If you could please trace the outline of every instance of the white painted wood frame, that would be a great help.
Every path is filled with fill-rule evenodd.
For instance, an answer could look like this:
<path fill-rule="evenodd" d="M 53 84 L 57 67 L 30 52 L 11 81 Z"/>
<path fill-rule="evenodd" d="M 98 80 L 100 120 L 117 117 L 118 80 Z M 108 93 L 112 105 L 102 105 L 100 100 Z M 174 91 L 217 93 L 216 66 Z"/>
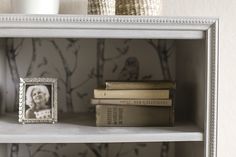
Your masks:
<path fill-rule="evenodd" d="M 207 87 L 205 87 L 206 92 L 205 109 L 205 125 L 203 138 L 204 144 L 204 151 L 205 157 L 216 157 L 217 133 L 217 114 L 218 92 L 218 55 L 219 51 L 218 46 L 219 39 L 218 18 L 193 18 L 171 17 L 157 17 L 125 16 L 88 16 L 66 15 L 6 15 L 0 15 L 0 38 L 15 37 L 34 37 L 41 38 L 45 37 L 60 38 L 125 38 L 148 39 L 202 39 L 206 41 L 206 83 Z M 137 142 L 134 134 L 134 138 L 128 138 L 129 140 L 123 142 Z M 118 142 L 114 139 L 112 137 L 107 137 L 107 142 Z M 0 141 L 5 142 L 4 134 L 0 134 Z M 138 141 L 149 141 L 154 142 L 144 136 L 143 139 Z M 88 142 L 93 142 L 91 136 L 87 135 Z M 4 62 L 2 53 L 0 60 Z M 38 143 L 40 139 L 33 141 Z M 49 141 L 40 141 L 44 143 Z M 10 142 L 14 142 L 13 138 Z M 123 136 L 125 138 L 128 134 Z M 18 142 L 17 137 L 15 140 Z"/>

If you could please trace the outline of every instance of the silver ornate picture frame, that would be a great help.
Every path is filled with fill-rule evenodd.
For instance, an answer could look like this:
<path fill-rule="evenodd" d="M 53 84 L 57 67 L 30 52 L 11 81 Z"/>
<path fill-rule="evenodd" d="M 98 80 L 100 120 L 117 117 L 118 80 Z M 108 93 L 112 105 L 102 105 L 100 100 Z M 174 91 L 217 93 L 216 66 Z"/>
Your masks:
<path fill-rule="evenodd" d="M 57 79 L 53 78 L 20 78 L 19 100 L 19 122 L 24 123 L 22 124 L 29 123 L 53 123 L 57 122 Z"/>

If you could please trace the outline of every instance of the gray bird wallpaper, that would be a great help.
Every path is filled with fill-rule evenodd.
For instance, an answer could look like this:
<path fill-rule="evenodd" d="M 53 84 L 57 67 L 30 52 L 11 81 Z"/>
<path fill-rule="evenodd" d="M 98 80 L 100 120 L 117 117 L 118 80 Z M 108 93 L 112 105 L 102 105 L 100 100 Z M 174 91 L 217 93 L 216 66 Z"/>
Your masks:
<path fill-rule="evenodd" d="M 93 95 L 93 89 L 104 84 L 105 80 L 175 80 L 175 43 L 171 40 L 113 39 L 53 39 L 47 38 L 43 39 L 33 38 L 18 38 L 11 39 L 7 39 L 7 51 L 6 55 L 7 61 L 7 89 L 6 106 L 4 106 L 5 112 L 17 112 L 18 105 L 19 77 L 54 77 L 58 79 L 58 102 L 59 108 L 58 114 L 69 113 L 75 113 L 94 112 L 94 107 L 90 104 L 90 100 Z M 144 156 L 157 157 L 174 157 L 174 143 L 167 143 L 128 143 L 106 144 L 8 144 L 8 151 L 9 157 L 101 157 L 140 157 Z"/>

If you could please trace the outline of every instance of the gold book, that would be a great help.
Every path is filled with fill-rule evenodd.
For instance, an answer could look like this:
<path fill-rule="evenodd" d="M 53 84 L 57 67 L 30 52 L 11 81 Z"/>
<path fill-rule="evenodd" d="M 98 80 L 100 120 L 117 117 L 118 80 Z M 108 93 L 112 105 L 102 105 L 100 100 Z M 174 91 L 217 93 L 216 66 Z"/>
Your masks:
<path fill-rule="evenodd" d="M 114 90 L 98 89 L 94 89 L 94 98 L 126 98 L 130 98 L 137 99 L 135 98 L 144 99 L 169 99 L 170 97 L 170 90 L 166 89 L 167 90 L 162 89 L 164 90 Z"/>
<path fill-rule="evenodd" d="M 176 87 L 176 83 L 171 81 L 135 81 L 131 82 L 119 81 L 106 81 L 105 86 L 106 84 L 106 89 L 173 89 L 171 88 L 175 89 Z"/>
<path fill-rule="evenodd" d="M 172 107 L 158 107 L 130 106 L 110 105 L 96 105 L 96 125 L 99 126 L 173 126 L 174 122 L 174 111 Z"/>
<path fill-rule="evenodd" d="M 100 105 L 98 104 L 109 105 L 126 105 L 149 106 L 172 106 L 172 99 L 101 99 L 103 98 L 98 99 L 94 98 L 95 99 L 91 99 L 91 104 Z"/>

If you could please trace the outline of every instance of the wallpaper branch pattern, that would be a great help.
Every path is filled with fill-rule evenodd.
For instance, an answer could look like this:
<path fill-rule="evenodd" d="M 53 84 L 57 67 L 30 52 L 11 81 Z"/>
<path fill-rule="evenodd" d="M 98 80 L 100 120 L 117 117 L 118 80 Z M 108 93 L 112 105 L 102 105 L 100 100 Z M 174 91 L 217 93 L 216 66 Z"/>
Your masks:
<path fill-rule="evenodd" d="M 22 47 L 23 43 L 24 40 L 22 38 L 19 44 L 18 44 L 15 48 L 13 39 L 5 39 L 7 40 L 6 49 L 8 53 L 6 53 L 9 67 L 12 78 L 12 82 L 13 80 L 15 90 L 14 91 L 15 104 L 13 106 L 13 111 L 15 111 L 17 110 L 18 100 L 17 94 L 19 93 L 19 85 L 18 85 L 20 77 L 19 75 L 18 68 L 16 61 L 16 58 L 20 52 L 19 48 L 20 49 Z"/>
<path fill-rule="evenodd" d="M 50 41 L 58 53 L 59 56 L 63 65 L 63 68 L 65 73 L 65 77 L 64 81 L 63 81 L 66 88 L 66 98 L 67 110 L 68 112 L 72 112 L 74 111 L 72 101 L 72 94 L 73 90 L 71 82 L 71 78 L 77 67 L 77 65 L 76 67 L 78 61 L 77 58 L 74 64 L 74 68 L 70 69 L 69 67 L 69 63 L 68 63 L 63 55 L 63 53 L 60 49 L 56 42 L 54 40 L 50 40 Z M 75 51 L 74 55 L 76 59 L 78 55 L 78 51 L 79 50 Z M 62 77 L 61 79 L 63 80 Z"/>
<path fill-rule="evenodd" d="M 124 40 L 123 45 L 123 47 L 116 47 L 115 51 L 119 53 L 117 54 L 116 52 L 116 55 L 111 57 L 105 57 L 105 48 L 106 48 L 105 44 L 106 40 L 104 39 L 98 39 L 97 42 L 97 75 L 97 86 L 101 86 L 104 82 L 104 67 L 107 62 L 114 62 L 114 61 L 119 59 L 127 54 L 129 50 L 129 45 L 128 45 L 131 40 Z M 112 70 L 113 73 L 116 72 L 117 68 L 117 63 Z"/>
<path fill-rule="evenodd" d="M 169 56 L 171 56 L 170 53 L 172 51 L 170 51 L 172 47 L 168 48 L 167 42 L 162 40 L 156 40 L 156 42 L 153 40 L 149 40 L 148 42 L 155 50 L 158 55 L 159 60 L 162 71 L 164 81 L 165 80 L 171 80 L 172 78 L 171 79 L 171 74 L 168 61 Z"/>
<path fill-rule="evenodd" d="M 159 57 L 161 69 L 163 75 L 163 79 L 166 80 L 173 80 L 173 77 L 172 79 L 170 69 L 168 64 L 169 64 L 168 58 L 171 57 L 172 53 L 173 53 L 172 48 L 173 50 L 173 45 L 172 45 L 168 47 L 167 43 L 166 41 L 158 40 L 157 39 L 156 44 L 154 40 L 149 40 L 148 43 L 154 48 L 157 53 Z M 168 153 L 167 153 L 169 148 L 169 144 L 167 142 L 163 142 L 161 149 L 161 157 L 168 157 Z"/>
<path fill-rule="evenodd" d="M 9 93 L 15 93 L 14 112 L 17 108 L 18 83 L 19 77 L 37 77 L 41 76 L 58 78 L 59 82 L 59 91 L 60 98 L 59 103 L 64 105 L 59 107 L 60 111 L 69 112 L 80 112 L 81 107 L 90 112 L 91 107 L 88 102 L 92 96 L 91 92 L 94 88 L 103 84 L 106 79 L 127 80 L 156 79 L 163 79 L 174 80 L 174 64 L 173 59 L 174 55 L 172 42 L 155 40 L 129 40 L 97 39 L 8 39 L 8 51 L 7 56 L 9 68 L 9 77 L 12 81 L 8 81 L 14 85 L 14 91 L 9 91 Z M 103 143 L 101 144 L 13 144 L 9 145 L 9 156 L 12 157 L 69 157 L 73 156 L 86 157 L 134 157 L 143 156 L 152 150 L 157 152 L 153 153 L 148 156 L 171 157 L 171 153 L 173 148 L 171 143 L 158 143 L 154 144 L 142 143 L 127 143 L 113 144 Z M 150 149 L 153 145 L 155 145 L 155 149 Z"/>
<path fill-rule="evenodd" d="M 11 147 L 10 152 L 10 157 L 18 157 L 19 149 L 19 144 L 11 144 L 11 145 L 10 149 Z"/>
<path fill-rule="evenodd" d="M 103 80 L 103 75 L 104 63 L 105 65 L 104 60 L 105 60 L 104 57 L 105 41 L 104 39 L 98 39 L 97 42 L 97 86 L 98 88 L 101 84 L 102 86 Z"/>
<path fill-rule="evenodd" d="M 32 57 L 30 61 L 30 62 L 26 75 L 26 77 L 28 77 L 32 75 L 33 67 L 33 66 L 35 62 L 37 57 L 36 50 L 36 43 L 35 39 L 31 39 L 32 41 Z"/>
<path fill-rule="evenodd" d="M 166 157 L 170 156 L 168 154 L 170 145 L 169 147 L 169 143 L 165 142 L 163 142 L 161 148 L 161 150 L 160 157 Z"/>
<path fill-rule="evenodd" d="M 112 61 L 118 59 L 124 55 L 128 53 L 129 48 L 130 47 L 126 45 L 125 48 L 116 48 L 117 52 L 118 50 L 118 55 L 114 56 L 115 57 L 106 58 L 105 55 L 105 44 L 106 40 L 104 39 L 98 39 L 97 42 L 97 78 L 97 87 L 100 87 L 104 82 L 104 67 L 106 62 Z M 97 145 L 90 144 L 89 147 L 94 153 L 97 157 L 109 157 L 108 153 L 109 149 L 109 144 L 105 143 L 106 144 L 99 144 L 101 145 L 97 146 L 97 150 L 95 147 Z M 123 43 L 127 44 L 128 39 Z M 97 151 L 98 148 L 99 151 Z M 114 73 L 114 68 L 113 71 Z"/>

